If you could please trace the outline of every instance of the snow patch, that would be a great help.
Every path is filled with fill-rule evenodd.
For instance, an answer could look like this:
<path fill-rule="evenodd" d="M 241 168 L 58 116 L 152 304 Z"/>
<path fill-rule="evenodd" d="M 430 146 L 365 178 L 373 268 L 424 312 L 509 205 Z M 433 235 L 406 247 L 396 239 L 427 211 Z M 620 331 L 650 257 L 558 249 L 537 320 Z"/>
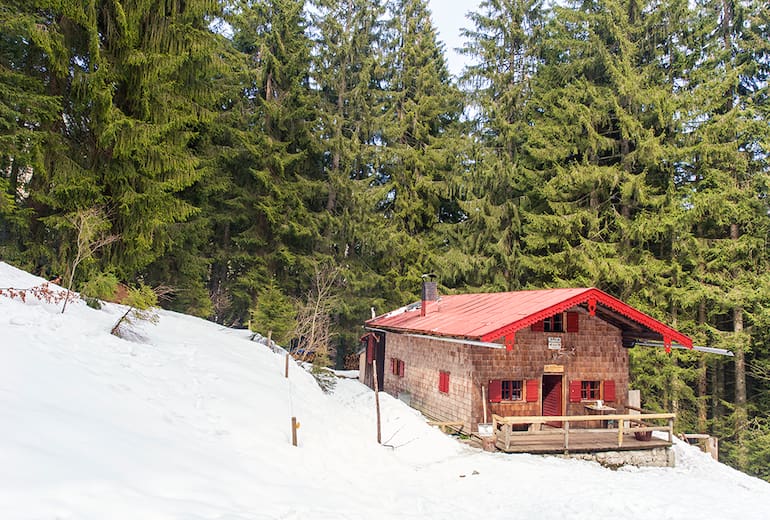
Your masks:
<path fill-rule="evenodd" d="M 338 519 L 431 518 L 461 517 L 506 518 L 720 518 L 765 519 L 770 508 L 770 484 L 715 462 L 695 447 L 676 441 L 676 468 L 623 468 L 616 472 L 591 462 L 530 455 L 490 454 L 468 447 L 430 427 L 419 413 L 387 394 L 380 394 L 383 446 L 376 443 L 374 393 L 354 379 L 340 379 L 332 395 L 323 394 L 309 373 L 291 362 L 289 379 L 284 378 L 284 356 L 250 340 L 249 331 L 227 329 L 206 321 L 162 310 L 158 324 L 140 327 L 146 341 L 136 344 L 110 335 L 109 330 L 126 307 L 107 303 L 99 312 L 81 304 L 71 305 L 62 316 L 60 306 L 37 301 L 24 302 L 0 296 L 0 468 L 0 518 L 13 520 L 62 519 L 234 520 L 286 518 Z M 0 287 L 31 287 L 44 281 L 0 261 Z M 300 420 L 298 448 L 291 445 L 290 417 Z"/>

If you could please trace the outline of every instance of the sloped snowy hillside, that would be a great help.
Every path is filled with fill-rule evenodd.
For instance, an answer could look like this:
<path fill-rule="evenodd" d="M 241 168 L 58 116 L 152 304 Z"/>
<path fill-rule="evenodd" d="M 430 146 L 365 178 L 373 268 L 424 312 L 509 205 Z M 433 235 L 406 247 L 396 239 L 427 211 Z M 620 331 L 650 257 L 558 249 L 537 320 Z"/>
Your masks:
<path fill-rule="evenodd" d="M 113 304 L 96 311 L 77 301 L 62 315 L 59 307 L 28 297 L 25 302 L 0 295 L 0 520 L 240 519 L 521 518 L 767 519 L 770 512 L 770 485 L 716 463 L 696 449 L 678 443 L 676 469 L 625 468 L 614 472 L 593 463 L 539 456 L 490 454 L 463 446 L 428 426 L 419 414 L 383 393 L 383 440 L 392 448 L 376 444 L 373 393 L 355 381 L 340 380 L 333 395 L 324 395 L 309 375 L 292 364 L 289 379 L 283 378 L 284 358 L 249 340 L 247 333 L 171 312 L 161 312 L 158 325 L 144 324 L 135 342 L 112 337 L 108 332 L 125 308 Z M 44 282 L 0 261 L 0 288 L 27 288 Z M 290 416 L 300 419 L 299 447 L 291 447 Z"/>

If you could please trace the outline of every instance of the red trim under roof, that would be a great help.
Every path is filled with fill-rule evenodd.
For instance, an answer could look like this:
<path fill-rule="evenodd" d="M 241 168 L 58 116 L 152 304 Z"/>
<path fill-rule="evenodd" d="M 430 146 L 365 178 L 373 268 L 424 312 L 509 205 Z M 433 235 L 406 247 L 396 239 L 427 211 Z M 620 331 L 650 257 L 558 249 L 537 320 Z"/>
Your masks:
<path fill-rule="evenodd" d="M 571 289 L 551 289 L 502 293 L 471 294 L 442 296 L 440 302 L 428 302 L 426 316 L 421 317 L 419 308 L 408 306 L 367 321 L 366 326 L 399 332 L 406 332 L 471 339 L 489 342 L 494 341 L 528 327 L 537 322 L 578 305 L 588 304 L 589 308 L 593 305 L 599 304 L 635 322 L 660 335 L 667 344 L 675 342 L 692 349 L 692 340 L 687 336 L 596 288 L 575 288 Z"/>

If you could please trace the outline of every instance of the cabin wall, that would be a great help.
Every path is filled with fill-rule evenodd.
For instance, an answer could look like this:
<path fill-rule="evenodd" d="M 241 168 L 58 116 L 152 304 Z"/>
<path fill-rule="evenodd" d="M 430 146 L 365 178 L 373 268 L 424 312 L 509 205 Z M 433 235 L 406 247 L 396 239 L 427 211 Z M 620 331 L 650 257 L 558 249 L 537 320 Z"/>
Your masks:
<path fill-rule="evenodd" d="M 537 380 L 538 393 L 536 401 L 527 401 L 526 396 L 520 401 L 493 403 L 487 402 L 488 412 L 503 416 L 515 416 L 542 415 L 542 379 L 544 374 L 557 376 L 562 375 L 562 412 L 566 415 L 589 415 L 589 410 L 584 406 L 595 401 L 570 402 L 569 389 L 571 381 L 613 381 L 615 385 L 615 399 L 607 405 L 617 409 L 618 413 L 625 413 L 629 378 L 628 352 L 622 345 L 620 330 L 597 317 L 591 316 L 581 308 L 572 308 L 569 312 L 577 312 L 579 316 L 578 333 L 536 332 L 528 328 L 516 332 L 513 350 L 474 348 L 472 358 L 473 367 L 478 379 L 488 385 L 489 380 L 523 380 L 525 388 L 528 380 Z M 479 422 L 483 422 L 483 405 L 480 397 L 474 400 L 472 422 L 474 427 Z M 558 350 L 548 349 L 548 337 L 560 337 L 562 348 Z M 595 426 L 585 422 L 582 426 Z M 581 427 L 579 423 L 572 427 Z"/>
<path fill-rule="evenodd" d="M 383 390 L 395 397 L 400 397 L 429 418 L 438 421 L 463 422 L 465 432 L 471 431 L 472 408 L 474 387 L 480 392 L 480 386 L 473 384 L 472 347 L 465 345 L 388 333 L 386 341 L 386 361 Z M 448 392 L 440 392 L 439 387 L 441 370 L 449 374 Z M 398 368 L 393 366 L 393 359 L 403 362 L 403 375 L 398 375 Z"/>
<path fill-rule="evenodd" d="M 382 390 L 396 397 L 401 397 L 429 418 L 440 421 L 464 422 L 464 431 L 476 431 L 478 422 L 484 422 L 482 392 L 483 384 L 487 410 L 487 421 L 491 422 L 491 413 L 503 416 L 542 416 L 542 379 L 544 375 L 562 375 L 562 412 L 566 415 L 589 415 L 585 405 L 594 401 L 570 402 L 569 389 L 571 380 L 613 381 L 615 385 L 615 400 L 607 403 L 621 413 L 625 413 L 629 376 L 628 352 L 622 345 L 620 330 L 597 317 L 593 317 L 580 307 L 569 311 L 579 313 L 577 333 L 537 332 L 527 329 L 518 331 L 515 336 L 515 344 L 512 351 L 407 336 L 401 334 L 387 333 Z M 522 380 L 526 391 L 531 389 L 526 381 L 536 380 L 537 400 L 526 400 L 496 403 L 489 403 L 488 384 L 490 380 Z M 449 391 L 445 393 L 439 390 L 440 371 L 449 372 Z M 553 350 L 548 348 L 548 337 L 561 337 L 561 350 Z M 398 360 L 403 363 L 403 375 L 399 375 Z M 597 426 L 583 422 L 582 426 Z"/>

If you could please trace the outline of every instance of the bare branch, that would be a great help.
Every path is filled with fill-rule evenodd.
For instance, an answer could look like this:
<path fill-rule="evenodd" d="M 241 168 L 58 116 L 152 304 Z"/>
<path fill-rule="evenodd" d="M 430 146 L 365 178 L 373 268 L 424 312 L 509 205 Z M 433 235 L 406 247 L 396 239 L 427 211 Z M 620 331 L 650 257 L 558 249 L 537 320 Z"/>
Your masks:
<path fill-rule="evenodd" d="M 65 312 L 73 284 L 76 271 L 81 262 L 92 257 L 100 249 L 118 240 L 120 235 L 107 234 L 110 225 L 103 207 L 94 207 L 76 212 L 65 217 L 76 233 L 76 254 L 68 270 L 67 297 L 62 308 L 62 313 Z"/>

